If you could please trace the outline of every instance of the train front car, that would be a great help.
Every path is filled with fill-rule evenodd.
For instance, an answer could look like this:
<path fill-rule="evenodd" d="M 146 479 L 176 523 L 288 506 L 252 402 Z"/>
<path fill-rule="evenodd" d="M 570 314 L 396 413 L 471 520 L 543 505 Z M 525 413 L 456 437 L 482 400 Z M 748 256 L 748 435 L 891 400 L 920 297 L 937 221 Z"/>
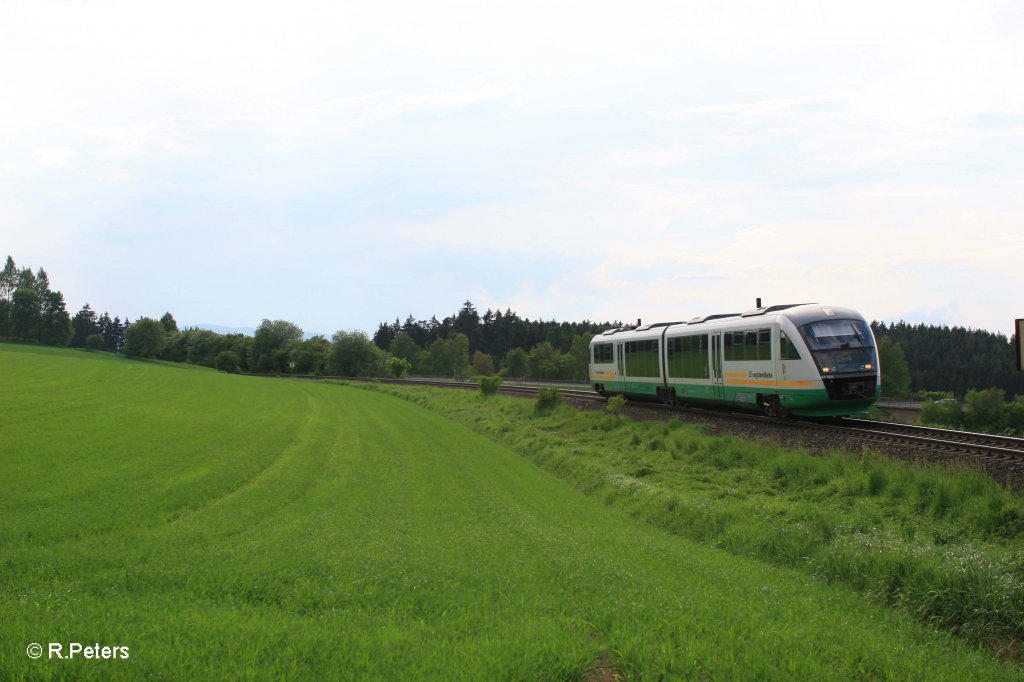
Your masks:
<path fill-rule="evenodd" d="M 814 373 L 814 390 L 795 395 L 784 401 L 784 409 L 797 416 L 838 416 L 865 413 L 879 397 L 881 389 L 878 359 L 875 340 L 869 324 L 858 312 L 848 308 L 817 305 L 801 305 L 783 311 L 780 316 L 783 329 L 793 336 L 802 356 L 809 359 L 801 370 Z"/>
<path fill-rule="evenodd" d="M 741 313 L 714 314 L 689 320 L 610 329 L 596 336 L 591 342 L 590 383 L 601 395 L 623 394 L 631 398 L 656 398 L 669 403 L 732 407 L 766 412 L 769 416 L 826 417 L 866 413 L 881 394 L 876 344 L 869 324 L 853 309 L 815 304 L 786 304 L 754 309 Z"/>

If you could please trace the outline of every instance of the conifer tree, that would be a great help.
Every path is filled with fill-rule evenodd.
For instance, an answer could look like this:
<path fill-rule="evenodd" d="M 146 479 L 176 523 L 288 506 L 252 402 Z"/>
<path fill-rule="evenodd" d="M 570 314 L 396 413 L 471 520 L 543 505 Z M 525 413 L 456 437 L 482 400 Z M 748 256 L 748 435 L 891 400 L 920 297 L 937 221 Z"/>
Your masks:
<path fill-rule="evenodd" d="M 0 298 L 10 303 L 12 299 L 14 291 L 17 289 L 19 280 L 19 272 L 11 256 L 8 255 L 3 269 L 0 273 Z"/>
<path fill-rule="evenodd" d="M 73 334 L 70 345 L 73 347 L 85 347 L 86 340 L 89 336 L 101 334 L 96 313 L 87 302 L 83 307 L 72 319 Z"/>

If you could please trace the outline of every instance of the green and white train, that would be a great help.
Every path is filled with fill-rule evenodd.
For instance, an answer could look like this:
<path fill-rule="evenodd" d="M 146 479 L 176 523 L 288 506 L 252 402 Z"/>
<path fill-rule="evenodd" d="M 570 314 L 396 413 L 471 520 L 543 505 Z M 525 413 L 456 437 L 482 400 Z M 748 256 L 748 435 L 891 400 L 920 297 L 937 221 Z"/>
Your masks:
<path fill-rule="evenodd" d="M 612 328 L 596 336 L 590 344 L 589 382 L 601 395 L 622 394 L 628 397 L 650 397 L 674 404 L 725 404 L 762 411 L 771 416 L 839 416 L 866 412 L 879 397 L 881 388 L 876 343 L 869 324 L 853 309 L 815 304 L 763 306 L 741 313 L 711 315 L 687 321 Z"/>

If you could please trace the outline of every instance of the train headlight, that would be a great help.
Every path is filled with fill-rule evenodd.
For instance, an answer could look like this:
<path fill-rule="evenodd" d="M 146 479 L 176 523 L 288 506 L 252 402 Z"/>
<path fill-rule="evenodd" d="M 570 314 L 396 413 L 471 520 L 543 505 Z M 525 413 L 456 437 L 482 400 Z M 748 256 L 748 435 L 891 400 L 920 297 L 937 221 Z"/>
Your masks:
<path fill-rule="evenodd" d="M 871 363 L 867 363 L 869 364 L 864 365 L 864 369 L 869 370 L 873 369 L 873 365 Z"/>
<path fill-rule="evenodd" d="M 822 370 L 823 373 L 828 373 L 830 372 L 830 368 L 828 367 L 823 367 Z"/>

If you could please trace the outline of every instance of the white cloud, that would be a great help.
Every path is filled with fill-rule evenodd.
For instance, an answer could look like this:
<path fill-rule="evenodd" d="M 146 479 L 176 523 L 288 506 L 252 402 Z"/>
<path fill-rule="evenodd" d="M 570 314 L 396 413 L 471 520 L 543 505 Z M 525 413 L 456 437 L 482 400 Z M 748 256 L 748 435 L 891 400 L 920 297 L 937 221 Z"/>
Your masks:
<path fill-rule="evenodd" d="M 67 166 L 78 155 L 77 151 L 69 147 L 53 146 L 37 146 L 32 148 L 31 154 L 32 161 L 39 166 L 58 168 Z"/>
<path fill-rule="evenodd" d="M 670 118 L 674 118 L 704 114 L 733 114 L 749 116 L 760 116 L 797 109 L 824 105 L 833 105 L 848 106 L 848 95 L 841 93 L 825 93 L 782 98 L 776 98 L 745 102 L 725 104 L 704 104 L 656 114 L 654 115 Z"/>

